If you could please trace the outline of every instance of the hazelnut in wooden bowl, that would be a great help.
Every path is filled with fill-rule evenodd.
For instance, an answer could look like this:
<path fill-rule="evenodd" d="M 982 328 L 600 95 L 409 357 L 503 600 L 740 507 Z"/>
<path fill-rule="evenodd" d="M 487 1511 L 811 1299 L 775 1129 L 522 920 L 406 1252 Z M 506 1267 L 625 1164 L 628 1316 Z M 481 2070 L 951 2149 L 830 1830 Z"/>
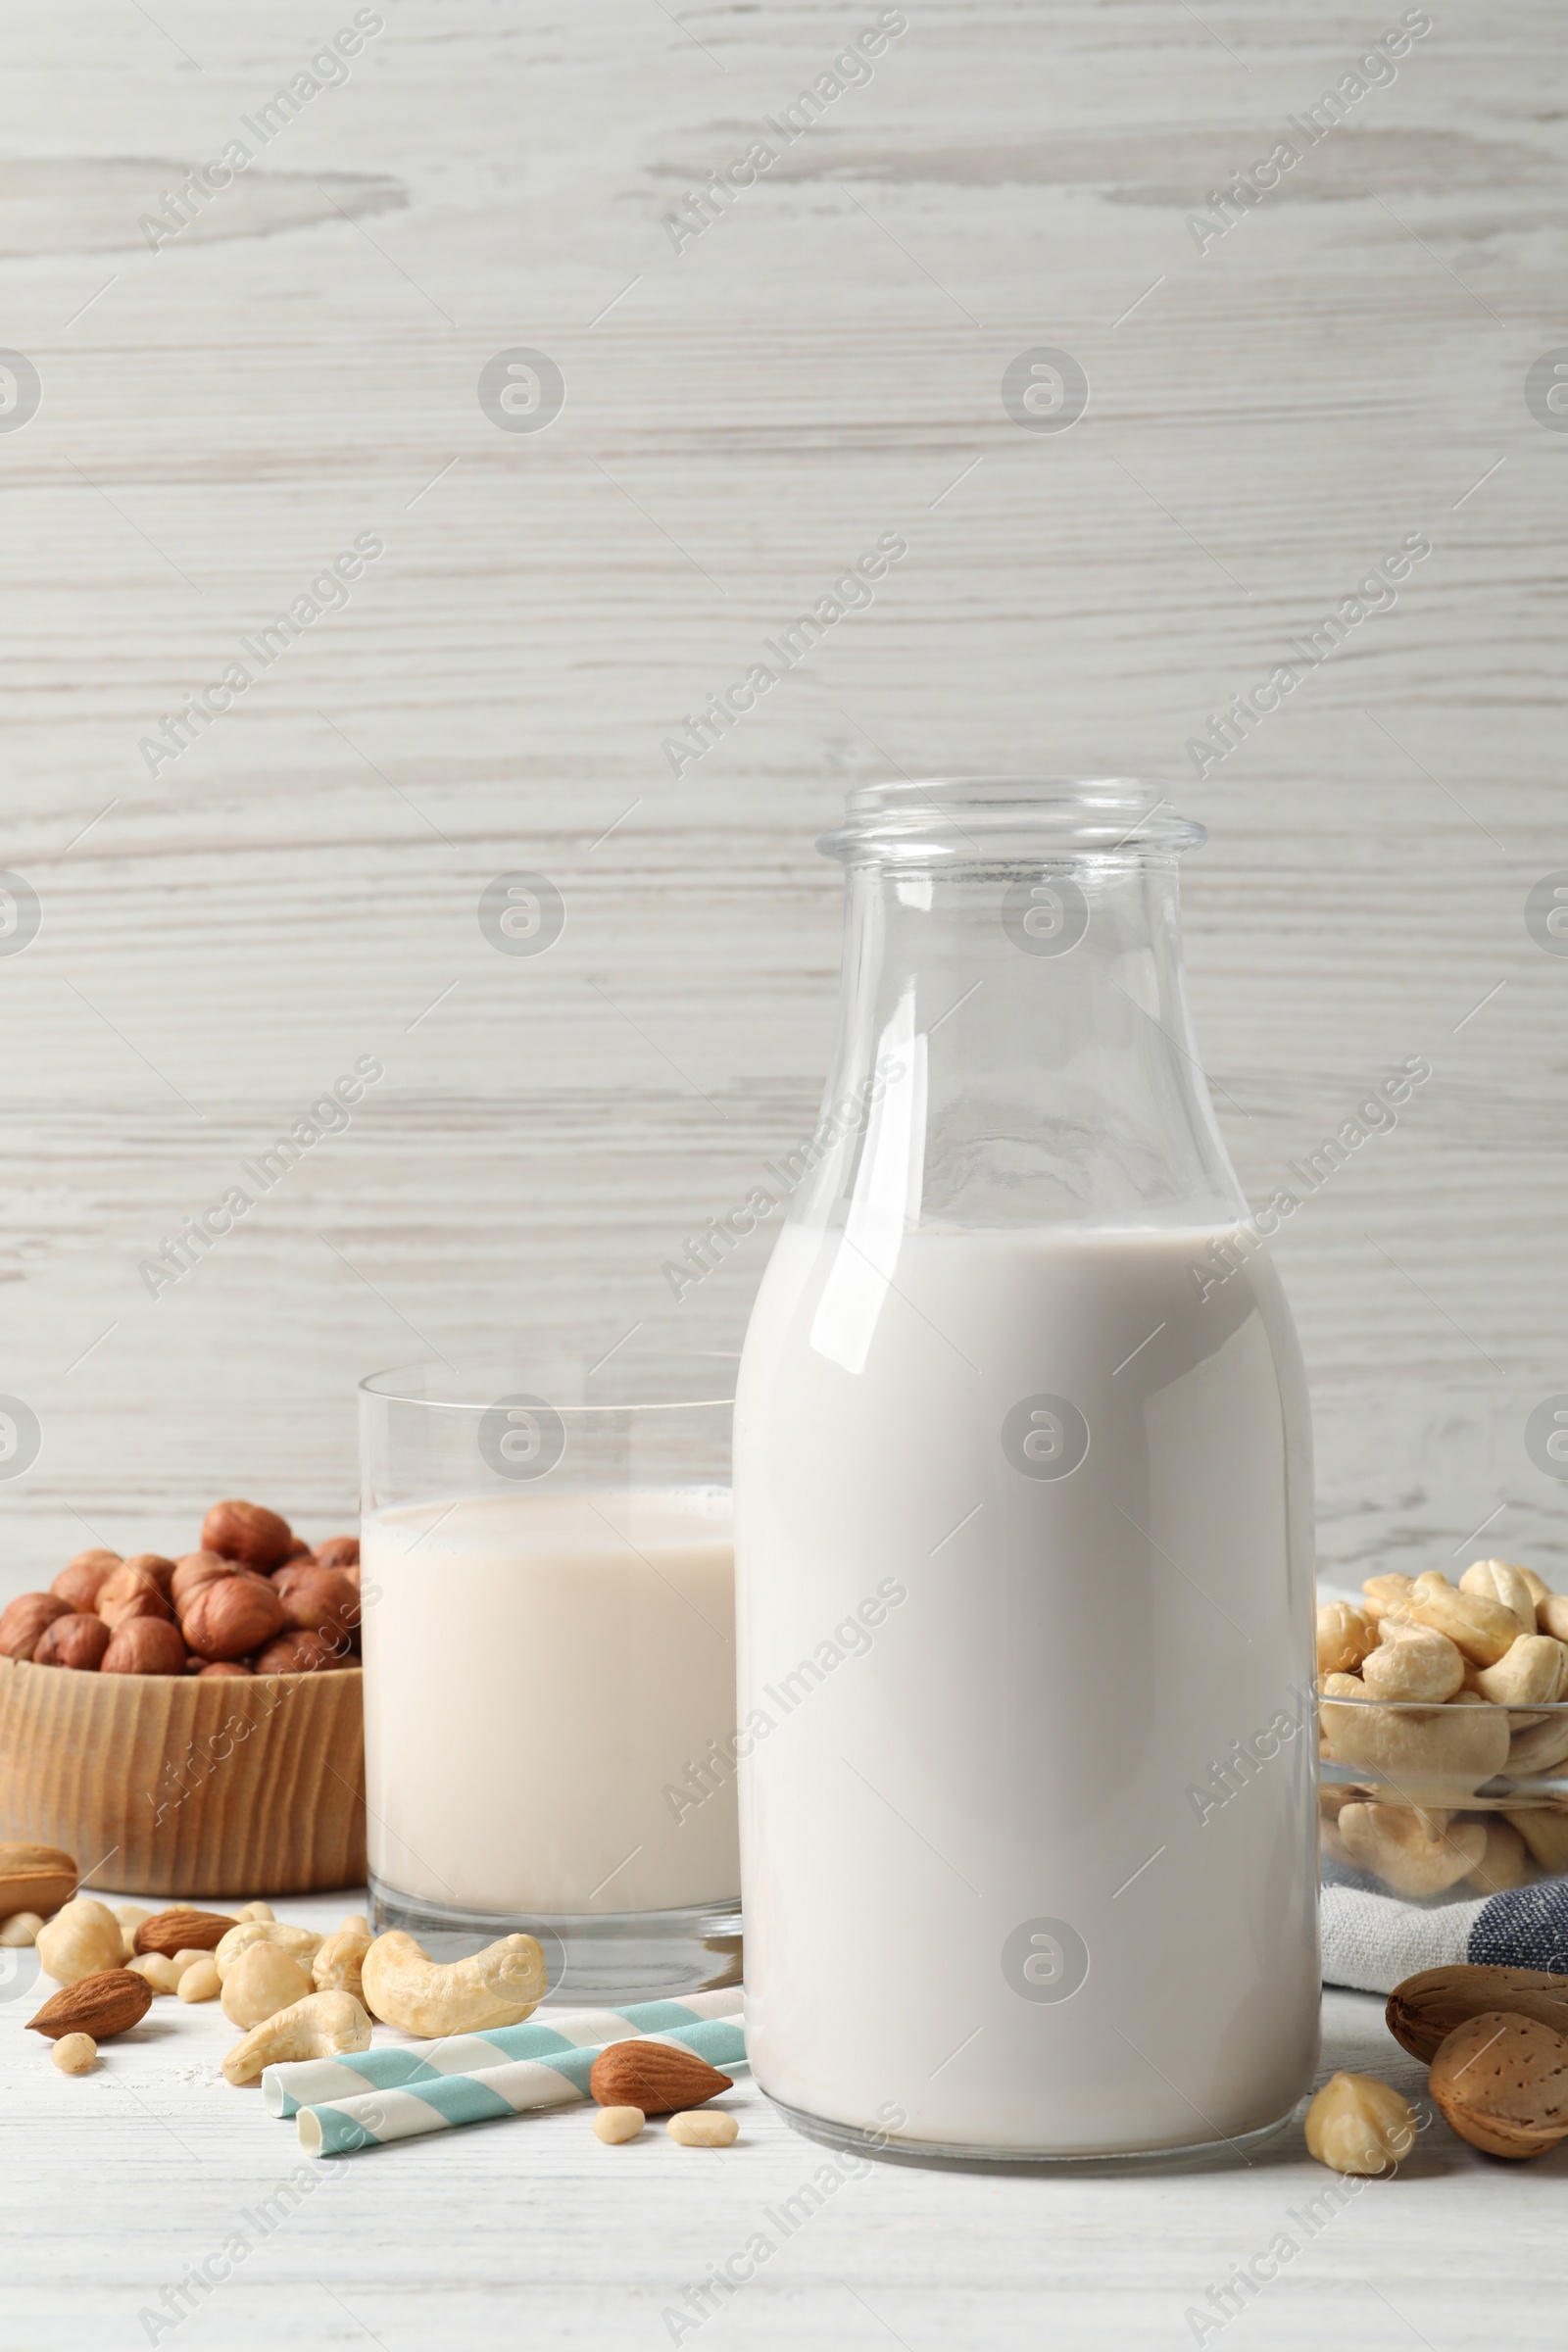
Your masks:
<path fill-rule="evenodd" d="M 227 1886 L 251 1892 L 295 1893 L 361 1883 L 366 1873 L 363 1715 L 358 1655 L 358 1539 L 335 1537 L 314 1553 L 276 1512 L 232 1499 L 206 1514 L 201 1548 L 172 1561 L 154 1554 L 80 1553 L 58 1574 L 49 1592 L 22 1594 L 0 1613 L 0 1838 L 113 1857 L 114 1880 L 151 1894 L 186 1895 Z"/>

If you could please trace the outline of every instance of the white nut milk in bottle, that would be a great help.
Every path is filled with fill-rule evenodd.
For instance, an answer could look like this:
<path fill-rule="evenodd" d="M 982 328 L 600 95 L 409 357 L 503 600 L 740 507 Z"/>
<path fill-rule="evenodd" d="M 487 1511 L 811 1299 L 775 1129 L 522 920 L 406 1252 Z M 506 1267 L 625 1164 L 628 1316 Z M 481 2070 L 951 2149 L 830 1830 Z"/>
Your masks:
<path fill-rule="evenodd" d="M 862 789 L 825 848 L 848 868 L 844 1001 L 827 1097 L 749 1327 L 737 1396 L 734 1473 L 749 2051 L 758 2082 L 804 2129 L 849 2144 L 991 2158 L 1085 2158 L 1241 2142 L 1279 2124 L 1310 2082 L 1318 2035 L 1310 1429 L 1300 1352 L 1268 1247 L 1281 1207 L 1250 1216 L 1217 1131 L 1184 1003 L 1175 858 L 1203 833 L 1134 784 L 1000 779 Z"/>

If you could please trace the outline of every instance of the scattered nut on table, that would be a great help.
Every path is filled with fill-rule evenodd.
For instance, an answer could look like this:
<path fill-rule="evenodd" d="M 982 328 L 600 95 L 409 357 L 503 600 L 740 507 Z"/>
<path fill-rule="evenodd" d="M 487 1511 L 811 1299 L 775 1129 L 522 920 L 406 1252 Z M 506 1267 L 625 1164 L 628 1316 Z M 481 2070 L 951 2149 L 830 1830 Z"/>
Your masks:
<path fill-rule="evenodd" d="M 261 2023 L 232 2047 L 222 2063 L 223 2077 L 238 2086 L 259 2081 L 263 2070 L 270 2064 L 362 2051 L 370 2046 L 372 2022 L 360 2002 L 343 1990 L 315 1993 Z"/>
<path fill-rule="evenodd" d="M 593 2128 L 597 2137 L 606 2144 L 623 2144 L 635 2138 L 645 2129 L 646 2117 L 641 2110 L 633 2106 L 600 2108 L 595 2116 Z"/>
<path fill-rule="evenodd" d="M 1373 2077 L 1341 2072 L 1334 2075 L 1316 2093 L 1308 2108 L 1304 2128 L 1308 2153 L 1331 2169 L 1346 2174 L 1372 2176 L 1391 2171 L 1409 2152 L 1418 2127 L 1413 2110 L 1396 2090 Z"/>
<path fill-rule="evenodd" d="M 92 2070 L 97 2061 L 97 2044 L 90 2035 L 84 2033 L 72 2033 L 55 2041 L 52 2051 L 52 2062 L 57 2069 L 68 2075 L 80 2075 Z"/>
<path fill-rule="evenodd" d="M 277 1944 L 257 1941 L 238 1953 L 223 1970 L 214 1961 L 220 1985 L 222 2014 L 235 2026 L 249 2029 L 303 2000 L 312 1990 L 311 1979 L 297 1958 Z"/>
<path fill-rule="evenodd" d="M 216 1963 L 213 1954 L 202 1954 L 181 1973 L 176 1987 L 177 1997 L 186 2004 L 202 2003 L 218 1999 L 220 1987 Z"/>
<path fill-rule="evenodd" d="M 36 1934 L 36 1946 L 43 1971 L 62 1985 L 82 1977 L 118 1967 L 124 1956 L 121 1924 L 107 1906 L 91 1897 L 79 1896 L 66 1903 Z"/>
<path fill-rule="evenodd" d="M 177 1992 L 181 1974 L 171 1957 L 159 1954 L 143 1954 L 126 1964 L 131 1973 L 141 1976 L 157 1994 L 172 1994 Z"/>
<path fill-rule="evenodd" d="M 43 1917 L 33 1912 L 18 1912 L 7 1919 L 0 1927 L 0 1948 L 23 1948 L 34 1945 L 38 1933 L 44 1925 Z"/>
<path fill-rule="evenodd" d="M 704 2109 L 699 2111 L 678 2113 L 669 2117 L 666 2127 L 667 2134 L 680 2145 L 713 2147 L 731 2145 L 738 2136 L 738 2122 L 733 2114 L 720 2110 Z"/>

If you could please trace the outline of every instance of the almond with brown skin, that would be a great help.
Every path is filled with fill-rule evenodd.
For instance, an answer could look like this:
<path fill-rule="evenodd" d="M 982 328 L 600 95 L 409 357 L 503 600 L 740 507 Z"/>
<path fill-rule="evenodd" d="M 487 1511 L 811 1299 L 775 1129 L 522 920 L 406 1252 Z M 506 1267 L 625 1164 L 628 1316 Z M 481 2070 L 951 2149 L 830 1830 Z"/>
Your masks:
<path fill-rule="evenodd" d="M 46 1627 L 60 1616 L 73 1613 L 70 1602 L 52 1593 L 30 1592 L 15 1597 L 0 1615 L 0 1657 L 29 1661 Z"/>
<path fill-rule="evenodd" d="M 353 1665 L 354 1661 L 346 1640 L 340 1643 L 315 1631 L 290 1631 L 273 1640 L 255 1656 L 253 1663 L 256 1674 L 293 1674 L 326 1671 Z"/>
<path fill-rule="evenodd" d="M 214 1504 L 205 1517 L 202 1532 L 202 1547 L 265 1571 L 289 1558 L 295 1538 L 286 1521 L 278 1515 L 247 1500 L 232 1499 Z"/>
<path fill-rule="evenodd" d="M 732 2081 L 691 2051 L 677 2045 L 648 2040 L 632 2040 L 607 2047 L 595 2062 L 588 2081 L 592 2096 L 603 2107 L 637 2107 L 645 2116 L 666 2114 L 698 2107 L 732 2086 Z"/>
<path fill-rule="evenodd" d="M 184 1669 L 187 1651 L 179 1628 L 167 1619 L 141 1616 L 123 1621 L 115 1631 L 102 1659 L 100 1672 L 107 1674 L 180 1675 Z"/>
<path fill-rule="evenodd" d="M 141 2020 L 151 2003 L 154 1989 L 146 1979 L 127 1969 L 114 1969 L 87 1975 L 61 1988 L 28 2023 L 28 2028 L 54 2040 L 72 2033 L 85 2033 L 97 2041 L 124 2032 Z"/>
<path fill-rule="evenodd" d="M 1519 2160 L 1547 2152 L 1568 2136 L 1568 2036 L 1536 2019 L 1495 2009 L 1471 2018 L 1445 2038 L 1433 2060 L 1428 2083 L 1432 2096 L 1451 2128 L 1469 2143 L 1491 2154 Z"/>
<path fill-rule="evenodd" d="M 1430 2066 L 1441 2044 L 1458 2026 L 1487 2011 L 1505 2011 L 1535 2019 L 1568 2035 L 1568 1975 L 1529 1969 L 1472 1965 L 1454 1965 L 1420 1972 L 1401 1982 L 1390 1996 L 1385 2010 L 1388 2030 L 1406 2051 Z"/>
<path fill-rule="evenodd" d="M 134 1938 L 137 1955 L 156 1954 L 171 1957 L 182 1949 L 214 1951 L 225 1934 L 238 1924 L 232 1917 L 175 1905 L 139 1922 Z"/>
<path fill-rule="evenodd" d="M 66 1599 L 72 1608 L 78 1611 L 94 1610 L 98 1592 L 110 1574 L 121 1565 L 121 1556 L 105 1548 L 90 1548 L 75 1555 L 54 1579 L 50 1589 L 55 1594 Z"/>
<path fill-rule="evenodd" d="M 98 1671 L 112 1640 L 111 1628 L 95 1612 L 78 1612 L 56 1619 L 45 1629 L 34 1651 L 33 1663 L 90 1672 Z"/>
<path fill-rule="evenodd" d="M 265 1580 L 238 1575 L 202 1585 L 186 1607 L 181 1623 L 186 1642 L 192 1650 L 211 1660 L 238 1658 L 264 1644 L 283 1629 L 283 1606 L 276 1592 Z"/>
<path fill-rule="evenodd" d="M 30 1842 L 0 1843 L 0 1920 L 21 1913 L 34 1913 L 46 1918 L 62 1908 L 75 1893 L 78 1873 L 74 1859 L 63 1849 Z"/>

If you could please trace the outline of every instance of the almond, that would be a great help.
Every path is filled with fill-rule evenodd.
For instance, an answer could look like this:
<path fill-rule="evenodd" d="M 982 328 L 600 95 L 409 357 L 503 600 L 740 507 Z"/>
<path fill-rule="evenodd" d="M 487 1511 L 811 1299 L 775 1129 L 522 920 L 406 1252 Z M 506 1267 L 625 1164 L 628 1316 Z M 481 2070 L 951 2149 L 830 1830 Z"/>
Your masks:
<path fill-rule="evenodd" d="M 1518 2160 L 1546 2152 L 1568 2136 L 1568 2037 L 1535 2019 L 1494 2009 L 1471 2018 L 1446 2036 L 1433 2060 L 1428 2083 L 1434 2100 L 1456 2134 L 1487 2153 Z"/>
<path fill-rule="evenodd" d="M 1455 1965 L 1423 1971 L 1401 1982 L 1388 1999 L 1385 2018 L 1389 2031 L 1407 2052 L 1430 2066 L 1441 2045 L 1455 2029 L 1485 2011 L 1504 2011 L 1534 2019 L 1568 2035 L 1568 1975 L 1529 1969 L 1471 1965 Z"/>
<path fill-rule="evenodd" d="M 0 1919 L 27 1911 L 47 1917 L 62 1908 L 74 1894 L 77 1883 L 77 1867 L 73 1857 L 62 1849 L 35 1843 L 0 1843 Z"/>
<path fill-rule="evenodd" d="M 74 1612 L 69 1601 L 53 1593 L 31 1592 L 15 1597 L 0 1614 L 0 1657 L 24 1661 L 32 1658 L 36 1645 L 47 1626 L 57 1617 Z"/>
<path fill-rule="evenodd" d="M 95 1612 L 72 1613 L 56 1619 L 45 1629 L 34 1651 L 33 1662 L 41 1666 L 56 1666 L 89 1672 L 97 1672 L 112 1642 L 111 1628 Z"/>
<path fill-rule="evenodd" d="M 76 1980 L 52 1996 L 28 2024 L 28 2028 L 54 2040 L 71 2033 L 87 2033 L 96 2042 L 125 2031 L 143 2018 L 153 1998 L 152 1986 L 141 1977 L 123 1968 L 97 1972 Z"/>
<path fill-rule="evenodd" d="M 202 1547 L 263 1570 L 273 1568 L 291 1555 L 294 1539 L 287 1522 L 278 1515 L 247 1500 L 229 1499 L 214 1505 L 207 1514 L 202 1529 Z"/>
<path fill-rule="evenodd" d="M 237 1575 L 202 1585 L 186 1606 L 181 1622 L 188 1646 L 210 1660 L 238 1658 L 267 1642 L 283 1629 L 283 1606 L 274 1590 L 263 1580 Z"/>
<path fill-rule="evenodd" d="M 677 2045 L 648 2040 L 630 2040 L 604 2049 L 591 2070 L 588 2086 L 594 2099 L 604 2107 L 636 2107 L 646 2116 L 666 2114 L 697 2107 L 732 2086 L 732 2081 L 691 2051 Z"/>
<path fill-rule="evenodd" d="M 230 1916 L 175 1906 L 141 1921 L 135 1931 L 135 1949 L 138 1955 L 156 1954 L 170 1957 L 181 1950 L 213 1951 L 226 1933 L 238 1923 Z"/>
<path fill-rule="evenodd" d="M 66 1599 L 73 1609 L 81 1611 L 94 1610 L 100 1589 L 111 1573 L 121 1565 L 121 1556 L 105 1548 L 90 1548 L 75 1555 L 54 1579 L 50 1589 L 55 1594 Z"/>

